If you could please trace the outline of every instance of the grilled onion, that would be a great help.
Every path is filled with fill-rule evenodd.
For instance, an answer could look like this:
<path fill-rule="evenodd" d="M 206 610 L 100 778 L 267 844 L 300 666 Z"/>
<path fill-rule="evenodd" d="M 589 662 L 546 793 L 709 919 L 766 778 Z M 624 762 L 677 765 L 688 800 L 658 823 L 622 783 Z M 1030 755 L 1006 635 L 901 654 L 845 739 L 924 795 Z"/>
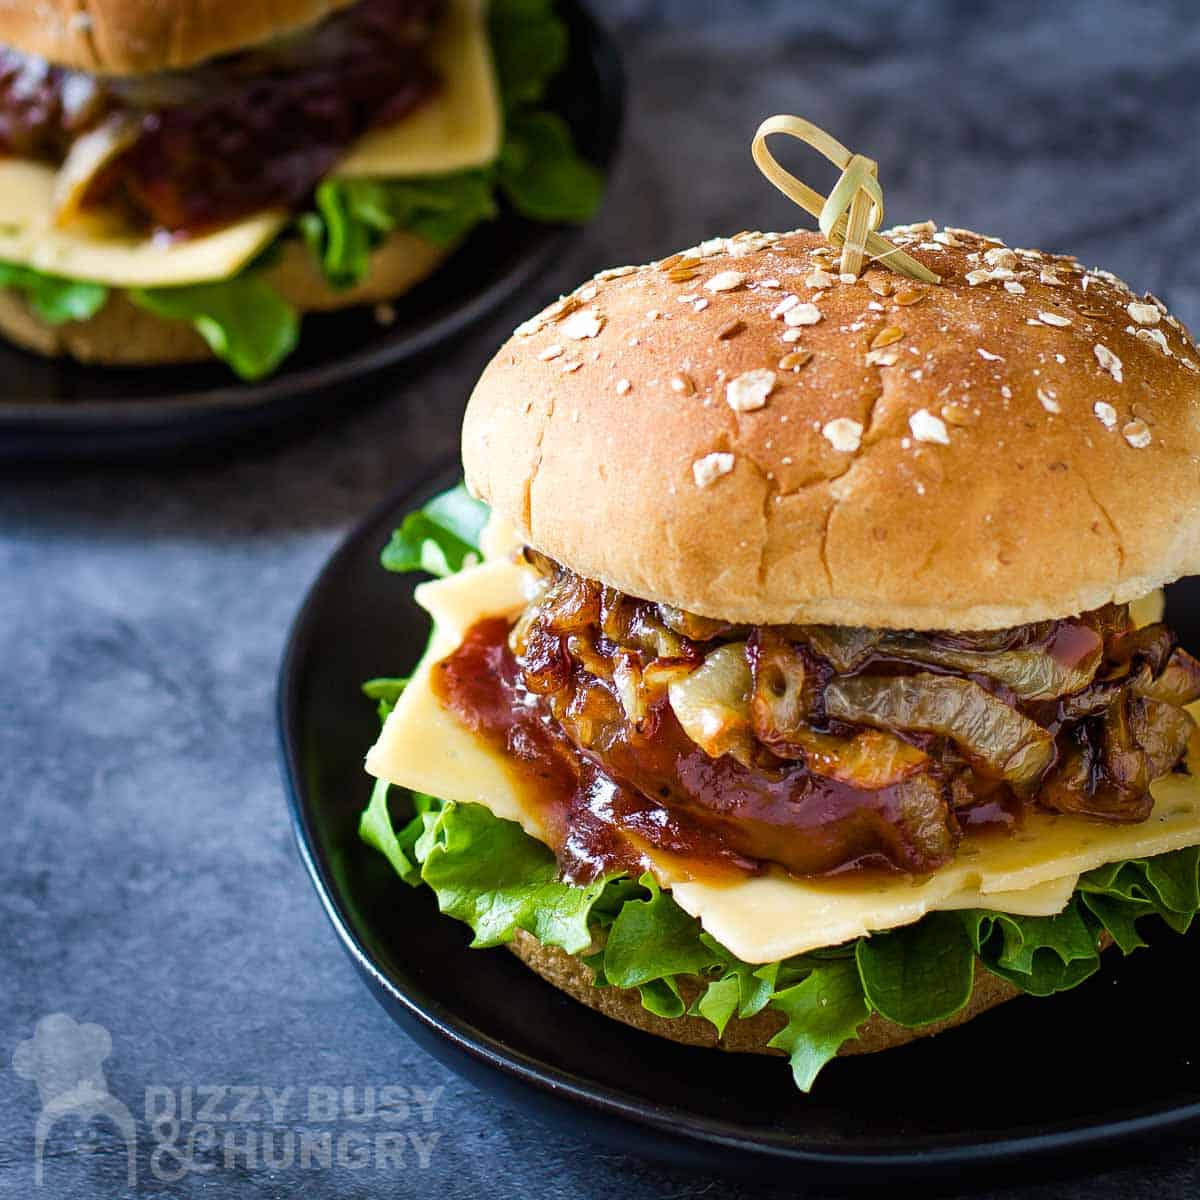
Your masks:
<path fill-rule="evenodd" d="M 1148 761 L 1148 774 L 1152 781 L 1171 771 L 1185 753 L 1191 736 L 1196 727 L 1194 720 L 1185 710 L 1171 703 L 1152 699 L 1134 699 L 1130 706 L 1130 725 L 1133 736 L 1145 753 Z"/>
<path fill-rule="evenodd" d="M 114 160 L 131 146 L 141 134 L 141 120 L 127 113 L 114 113 L 104 119 L 97 126 L 74 141 L 56 176 L 53 195 L 54 222 L 63 225 L 77 214 L 97 176 Z"/>
<path fill-rule="evenodd" d="M 825 689 L 825 705 L 828 715 L 851 724 L 863 724 L 878 728 L 937 734 L 951 739 L 969 759 L 1009 782 L 1015 789 L 1027 792 L 1055 758 L 1054 743 L 1050 733 L 971 681 L 954 677 L 919 674 L 911 676 L 834 678 Z"/>
<path fill-rule="evenodd" d="M 765 744 L 785 754 L 797 731 L 809 724 L 819 705 L 821 679 L 810 669 L 802 649 L 776 630 L 764 627 L 755 630 L 747 646 L 753 685 L 750 710 L 755 734 Z"/>
<path fill-rule="evenodd" d="M 1096 635 L 1094 648 L 1079 664 L 1072 666 L 1061 663 L 1045 648 L 1028 648 L 990 652 L 962 649 L 936 643 L 916 636 L 887 636 L 879 644 L 879 652 L 900 658 L 973 674 L 985 675 L 1002 683 L 1023 699 L 1032 700 L 1050 699 L 1082 690 L 1092 681 L 1101 662 L 1103 643 Z"/>
<path fill-rule="evenodd" d="M 749 740 L 751 675 L 747 660 L 745 643 L 736 642 L 723 645 L 712 651 L 700 666 L 686 677 L 669 685 L 668 698 L 677 720 L 689 738 L 713 758 L 743 748 Z"/>
<path fill-rule="evenodd" d="M 1133 691 L 1138 695 L 1177 706 L 1182 706 L 1200 698 L 1200 661 L 1181 649 L 1176 649 L 1158 675 L 1154 678 L 1148 668 L 1144 668 L 1142 674 L 1133 682 Z"/>
<path fill-rule="evenodd" d="M 863 663 L 876 648 L 885 635 L 882 631 L 845 626 L 811 625 L 795 628 L 789 632 L 805 640 L 819 656 L 825 659 L 840 673 L 845 673 L 853 670 Z"/>
<path fill-rule="evenodd" d="M 814 773 L 838 780 L 864 790 L 874 790 L 894 785 L 926 769 L 930 762 L 928 756 L 916 747 L 886 732 L 874 729 L 862 731 L 850 738 L 843 738 L 805 729 L 798 730 L 792 746 L 803 753 L 805 766 Z"/>

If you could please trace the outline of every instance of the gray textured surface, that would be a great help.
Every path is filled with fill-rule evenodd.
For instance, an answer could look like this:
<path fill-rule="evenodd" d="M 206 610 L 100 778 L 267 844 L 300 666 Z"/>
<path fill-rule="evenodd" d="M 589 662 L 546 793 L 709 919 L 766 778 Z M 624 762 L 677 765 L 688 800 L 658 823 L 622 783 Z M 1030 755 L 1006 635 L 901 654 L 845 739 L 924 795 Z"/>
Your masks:
<path fill-rule="evenodd" d="M 277 772 L 271 692 L 287 626 L 319 564 L 354 519 L 408 474 L 454 450 L 457 417 L 473 377 L 520 314 L 513 311 L 450 348 L 444 364 L 416 378 L 396 378 L 388 400 L 314 439 L 226 462 L 13 473 L 0 484 L 0 787 L 7 823 L 0 862 L 0 1197 L 31 1194 L 36 1091 L 9 1067 L 10 1055 L 43 1014 L 63 1011 L 112 1031 L 107 1084 L 141 1119 L 145 1089 L 222 1084 L 292 1089 L 276 1128 L 261 1099 L 247 1130 L 259 1154 L 271 1130 L 385 1131 L 439 1138 L 425 1170 L 410 1138 L 407 1170 L 371 1163 L 285 1171 L 200 1155 L 217 1169 L 169 1184 L 154 1176 L 151 1131 L 143 1121 L 140 1169 L 145 1192 L 227 1196 L 544 1195 L 700 1196 L 737 1190 L 614 1156 L 508 1117 L 489 1097 L 448 1075 L 395 1031 L 342 956 L 296 859 Z M 602 220 L 523 306 L 530 309 L 599 265 L 651 257 L 714 232 L 797 223 L 749 166 L 746 143 L 758 118 L 776 110 L 803 112 L 879 160 L 891 219 L 934 218 L 1002 234 L 1012 243 L 1072 251 L 1162 295 L 1190 324 L 1200 317 L 1199 201 L 1200 27 L 1193 4 L 696 3 L 616 0 L 606 8 L 627 46 L 633 101 L 625 156 Z M 121 1143 L 103 1123 L 74 1124 L 50 1140 L 47 1194 L 111 1197 L 125 1185 Z M 1150 1146 L 1141 1162 L 1072 1183 L 1078 1197 L 1195 1194 L 1200 1152 L 1158 1157 Z M 309 1088 L 376 1085 L 438 1090 L 430 1122 L 398 1105 L 362 1125 L 306 1112 Z M 1021 1195 L 1064 1195 L 1062 1183 L 1021 1191 Z M 160 1154 L 160 1175 L 180 1164 Z"/>

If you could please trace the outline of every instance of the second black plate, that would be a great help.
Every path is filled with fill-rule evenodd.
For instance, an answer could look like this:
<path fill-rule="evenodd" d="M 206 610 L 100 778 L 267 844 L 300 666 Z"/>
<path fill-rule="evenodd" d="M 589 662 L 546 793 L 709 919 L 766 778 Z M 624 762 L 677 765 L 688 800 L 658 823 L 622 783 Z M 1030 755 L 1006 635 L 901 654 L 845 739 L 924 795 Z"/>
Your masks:
<path fill-rule="evenodd" d="M 469 951 L 466 927 L 438 914 L 429 889 L 411 890 L 356 833 L 370 790 L 361 759 L 379 730 L 373 706 L 360 695 L 361 680 L 411 669 L 427 642 L 428 619 L 411 598 L 415 579 L 388 574 L 378 564 L 378 553 L 402 515 L 454 481 L 457 470 L 399 493 L 366 519 L 335 554 L 313 587 L 292 632 L 280 680 L 279 709 L 285 768 L 302 856 L 338 935 L 380 1002 L 432 1053 L 484 1085 L 502 1088 L 552 1121 L 572 1123 L 633 1150 L 716 1170 L 779 1171 L 794 1185 L 817 1174 L 846 1183 L 1006 1166 L 1131 1148 L 1200 1118 L 1199 1038 L 1190 988 L 1198 939 L 1166 933 L 1126 960 L 1111 952 L 1100 975 L 1075 990 L 1047 1000 L 1017 999 L 953 1032 L 882 1054 L 839 1060 L 827 1067 L 810 1097 L 795 1091 L 785 1062 L 683 1047 L 619 1025 L 561 994 L 503 950 Z M 1187 645 L 1200 646 L 1200 585 L 1190 580 L 1169 592 L 1169 616 Z"/>
<path fill-rule="evenodd" d="M 0 340 L 0 460 L 82 458 L 164 451 L 243 436 L 285 420 L 294 420 L 318 405 L 327 412 L 358 401 L 363 393 L 345 385 L 374 371 L 417 358 L 464 330 L 524 288 L 559 255 L 574 229 L 536 224 L 509 214 L 479 229 L 430 279 L 394 303 L 395 320 L 379 325 L 369 307 L 306 317 L 300 346 L 275 375 L 256 383 L 240 383 L 222 363 L 139 369 L 102 368 L 32 355 Z M 610 166 L 619 140 L 626 89 L 617 45 L 578 0 L 562 0 L 559 9 L 570 30 L 571 59 L 553 86 L 548 102 L 567 119 L 582 154 L 602 168 Z"/>

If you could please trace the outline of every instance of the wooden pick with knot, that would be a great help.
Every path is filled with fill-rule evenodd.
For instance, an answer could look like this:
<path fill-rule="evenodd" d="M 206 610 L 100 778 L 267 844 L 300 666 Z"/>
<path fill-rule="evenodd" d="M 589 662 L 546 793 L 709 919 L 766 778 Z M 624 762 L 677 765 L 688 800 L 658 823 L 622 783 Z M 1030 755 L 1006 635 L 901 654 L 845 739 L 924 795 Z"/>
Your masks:
<path fill-rule="evenodd" d="M 901 274 L 927 283 L 940 284 L 940 276 L 878 234 L 884 211 L 882 191 L 877 178 L 877 162 L 858 154 L 854 154 L 829 134 L 803 118 L 780 114 L 761 122 L 752 145 L 753 160 L 766 178 L 790 199 L 818 219 L 821 232 L 831 244 L 841 247 L 840 271 L 858 276 L 866 259 L 880 263 Z M 812 146 L 843 171 L 827 199 L 784 169 L 767 148 L 767 137 L 781 132 Z"/>

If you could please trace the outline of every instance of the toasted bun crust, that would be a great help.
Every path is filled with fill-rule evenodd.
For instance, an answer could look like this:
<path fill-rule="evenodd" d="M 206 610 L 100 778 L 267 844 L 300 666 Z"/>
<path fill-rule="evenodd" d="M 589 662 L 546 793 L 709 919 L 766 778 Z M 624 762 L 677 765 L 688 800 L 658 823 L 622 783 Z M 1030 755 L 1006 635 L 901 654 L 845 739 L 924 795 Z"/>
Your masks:
<path fill-rule="evenodd" d="M 199 361 L 212 357 L 209 347 L 188 323 L 161 318 L 133 304 L 121 292 L 113 292 L 102 309 L 89 320 L 53 326 L 36 317 L 17 290 L 0 288 L 0 332 L 23 347 L 48 356 L 66 355 L 83 362 L 111 365 L 161 365 Z M 264 278 L 301 312 L 332 310 L 394 299 L 426 278 L 443 261 L 448 251 L 406 232 L 393 232 L 374 253 L 366 279 L 348 290 L 335 290 L 325 279 L 307 248 L 295 240 L 285 243 L 280 258 Z"/>
<path fill-rule="evenodd" d="M 468 486 L 514 524 L 530 544 L 576 571 L 630 593 L 713 617 L 751 623 L 819 622 L 915 629 L 997 629 L 1127 601 L 1200 567 L 1200 376 L 1192 338 L 1152 298 L 1142 302 L 1109 273 L 1084 271 L 1073 259 L 1002 248 L 997 241 L 956 229 L 935 235 L 932 224 L 891 234 L 944 279 L 941 286 L 918 285 L 879 267 L 852 284 L 816 271 L 824 244 L 817 234 L 745 235 L 704 244 L 679 262 L 605 272 L 521 327 L 487 367 L 469 403 L 462 437 Z M 775 372 L 773 386 L 761 407 L 734 410 L 726 385 L 751 370 Z"/>
<path fill-rule="evenodd" d="M 303 27 L 355 2 L 345 0 L 158 0 L 0 0 L 0 41 L 20 51 L 92 73 L 126 75 L 189 67 L 203 61 Z"/>
<path fill-rule="evenodd" d="M 611 987 L 597 988 L 592 985 L 593 973 L 582 961 L 558 948 L 546 946 L 525 931 L 519 930 L 508 948 L 541 977 L 579 1001 L 623 1023 L 679 1043 L 735 1052 L 780 1055 L 784 1052 L 766 1045 L 784 1024 L 781 1015 L 766 1010 L 749 1019 L 731 1018 L 722 1037 L 706 1019 L 686 1015 L 675 1019 L 660 1018 L 645 1009 L 636 990 Z M 962 1024 L 989 1009 L 1020 994 L 1014 986 L 983 969 L 977 969 L 973 992 L 966 1006 L 950 1018 L 918 1029 L 903 1028 L 874 1013 L 860 1030 L 859 1038 L 840 1048 L 839 1055 L 866 1054 L 893 1048 Z M 687 988 L 686 982 L 680 990 L 689 1006 L 695 995 L 697 988 Z"/>

